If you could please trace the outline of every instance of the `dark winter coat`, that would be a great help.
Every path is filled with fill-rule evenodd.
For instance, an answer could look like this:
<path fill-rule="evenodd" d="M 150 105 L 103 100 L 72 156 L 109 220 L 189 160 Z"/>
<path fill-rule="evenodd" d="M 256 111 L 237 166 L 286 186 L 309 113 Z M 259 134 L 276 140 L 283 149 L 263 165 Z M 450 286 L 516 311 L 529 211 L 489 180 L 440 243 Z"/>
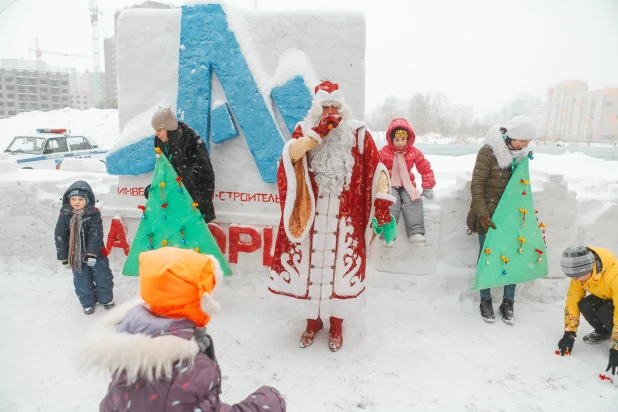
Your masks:
<path fill-rule="evenodd" d="M 215 175 L 205 143 L 193 129 L 183 122 L 179 122 L 178 130 L 168 132 L 168 141 L 164 142 L 155 136 L 154 142 L 155 148 L 159 148 L 164 156 L 168 159 L 176 172 L 180 176 L 185 187 L 192 198 L 196 202 L 207 223 L 215 219 L 214 205 L 212 200 L 215 188 Z"/>
<path fill-rule="evenodd" d="M 223 404 L 220 399 L 222 382 L 220 368 L 216 359 L 212 339 L 192 322 L 186 319 L 170 319 L 153 315 L 140 304 L 133 302 L 118 308 L 108 314 L 87 336 L 85 344 L 80 348 L 78 355 L 86 368 L 93 367 L 111 372 L 113 377 L 107 392 L 100 405 L 100 412 L 251 412 L 258 411 L 281 412 L 286 410 L 285 401 L 275 389 L 263 386 L 243 401 L 234 405 Z"/>
<path fill-rule="evenodd" d="M 83 232 L 86 249 L 83 254 L 90 254 L 101 258 L 107 255 L 104 244 L 104 240 L 101 213 L 95 206 L 95 197 L 91 188 L 87 182 L 81 181 L 77 181 L 70 186 L 64 194 L 62 199 L 63 203 L 58 218 L 55 230 L 55 241 L 57 253 L 57 259 L 63 261 L 68 259 L 68 255 L 70 232 L 70 224 L 72 216 L 68 195 L 72 190 L 77 189 L 85 191 L 88 197 L 88 203 L 85 208 L 85 214 L 83 218 Z"/>
<path fill-rule="evenodd" d="M 514 157 L 500 134 L 492 131 L 486 139 L 485 144 L 480 150 L 477 156 L 473 172 L 471 184 L 471 204 L 467 219 L 468 230 L 481 234 L 487 233 L 478 220 L 484 216 L 492 217 L 511 177 Z M 523 149 L 515 159 L 517 163 L 529 153 L 528 149 Z"/>

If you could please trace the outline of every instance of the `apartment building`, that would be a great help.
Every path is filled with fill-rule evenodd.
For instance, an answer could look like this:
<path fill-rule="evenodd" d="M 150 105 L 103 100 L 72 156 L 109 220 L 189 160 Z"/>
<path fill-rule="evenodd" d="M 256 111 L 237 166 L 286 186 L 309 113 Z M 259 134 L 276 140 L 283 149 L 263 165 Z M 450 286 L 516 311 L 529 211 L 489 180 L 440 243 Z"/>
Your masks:
<path fill-rule="evenodd" d="M 11 117 L 19 113 L 35 110 L 46 111 L 60 109 L 71 105 L 70 78 L 68 73 L 6 68 L 0 68 L 0 119 Z"/>
<path fill-rule="evenodd" d="M 548 86 L 545 116 L 543 124 L 545 137 L 550 139 L 570 141 L 609 141 L 618 140 L 618 88 L 606 88 L 594 91 L 589 91 L 587 82 L 579 81 L 570 81 Z"/>

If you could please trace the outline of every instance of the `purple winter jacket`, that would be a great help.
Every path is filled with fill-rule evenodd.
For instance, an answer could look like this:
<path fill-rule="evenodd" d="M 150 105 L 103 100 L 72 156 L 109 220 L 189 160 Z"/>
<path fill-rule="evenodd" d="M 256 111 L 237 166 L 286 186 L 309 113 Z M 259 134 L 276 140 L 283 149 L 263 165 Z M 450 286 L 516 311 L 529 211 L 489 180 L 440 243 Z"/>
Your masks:
<path fill-rule="evenodd" d="M 265 412 L 284 412 L 286 408 L 285 401 L 275 389 L 263 386 L 242 402 L 234 405 L 222 404 L 219 398 L 221 393 L 221 372 L 215 357 L 212 339 L 192 322 L 185 319 L 177 320 L 155 316 L 140 304 L 132 307 L 120 307 L 112 311 L 87 337 L 80 354 L 86 367 L 99 367 L 110 371 L 113 377 L 106 395 L 100 405 L 100 412 Z"/>

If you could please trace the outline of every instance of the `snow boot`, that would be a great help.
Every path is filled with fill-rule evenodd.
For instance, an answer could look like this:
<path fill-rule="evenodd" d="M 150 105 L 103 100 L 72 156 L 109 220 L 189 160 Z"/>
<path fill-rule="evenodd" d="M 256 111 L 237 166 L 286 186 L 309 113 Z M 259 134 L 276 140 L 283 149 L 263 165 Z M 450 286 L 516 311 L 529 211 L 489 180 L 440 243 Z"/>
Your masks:
<path fill-rule="evenodd" d="M 604 331 L 600 333 L 595 330 L 591 333 L 586 335 L 583 337 L 583 341 L 589 344 L 598 344 L 607 341 L 611 338 L 611 334 L 609 332 L 605 331 Z"/>
<path fill-rule="evenodd" d="M 512 326 L 515 322 L 514 313 L 514 300 L 510 299 L 504 299 L 502 303 L 499 308 L 499 311 L 504 322 Z"/>
<path fill-rule="evenodd" d="M 343 343 L 342 330 L 342 325 L 343 319 L 335 317 L 330 317 L 329 343 L 329 347 L 332 352 L 336 352 L 341 348 Z"/>
<path fill-rule="evenodd" d="M 85 307 L 83 308 L 83 312 L 87 315 L 89 315 L 95 312 L 95 307 L 93 306 L 88 306 L 90 307 Z"/>
<path fill-rule="evenodd" d="M 114 306 L 115 308 L 115 302 L 114 304 L 113 300 L 105 304 L 103 304 L 104 308 L 104 309 L 109 310 L 113 308 Z"/>
<path fill-rule="evenodd" d="M 480 308 L 481 316 L 483 320 L 489 323 L 495 322 L 495 318 L 493 308 L 492 297 L 482 297 L 481 299 Z"/>
<path fill-rule="evenodd" d="M 409 239 L 410 243 L 415 244 L 421 245 L 426 243 L 426 239 L 424 235 L 420 234 L 414 234 L 409 237 Z"/>
<path fill-rule="evenodd" d="M 307 324 L 306 329 L 303 333 L 300 340 L 300 347 L 305 348 L 311 345 L 315 338 L 316 333 L 323 329 L 323 322 L 319 317 L 317 320 L 311 319 L 307 319 Z"/>

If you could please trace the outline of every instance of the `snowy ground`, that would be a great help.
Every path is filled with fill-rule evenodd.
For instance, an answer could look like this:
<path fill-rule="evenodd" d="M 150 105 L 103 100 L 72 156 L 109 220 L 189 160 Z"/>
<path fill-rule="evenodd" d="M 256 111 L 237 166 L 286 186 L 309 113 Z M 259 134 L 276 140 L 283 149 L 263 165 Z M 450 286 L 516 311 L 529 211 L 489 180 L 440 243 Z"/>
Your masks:
<path fill-rule="evenodd" d="M 262 384 L 274 385 L 286 396 L 290 411 L 549 411 L 569 410 L 608 411 L 618 400 L 618 388 L 597 378 L 607 362 L 607 345 L 591 346 L 577 340 L 572 357 L 558 357 L 553 352 L 560 337 L 565 281 L 550 281 L 526 291 L 516 303 L 517 325 L 509 326 L 501 322 L 486 325 L 479 317 L 468 288 L 473 269 L 456 269 L 441 265 L 435 275 L 422 277 L 370 273 L 370 298 L 366 307 L 357 317 L 344 323 L 344 346 L 339 353 L 331 353 L 327 347 L 327 334 L 322 332 L 312 347 L 302 350 L 298 347 L 298 339 L 305 325 L 269 310 L 263 276 L 249 276 L 227 279 L 218 296 L 225 310 L 208 326 L 214 338 L 224 377 L 223 399 L 228 402 L 238 401 Z M 107 380 L 103 377 L 79 375 L 71 362 L 72 350 L 90 323 L 104 314 L 102 307 L 91 317 L 84 316 L 72 290 L 72 278 L 69 272 L 34 262 L 5 261 L 0 261 L 1 300 L 6 311 L 0 322 L 3 333 L 0 354 L 0 411 L 14 412 L 47 411 L 95 411 L 106 390 Z M 125 301 L 137 293 L 137 279 L 116 276 L 116 301 Z M 591 328 L 584 323 L 579 335 L 589 332 Z"/>
<path fill-rule="evenodd" d="M 463 223 L 469 200 L 462 195 L 476 156 L 443 156 L 427 154 L 437 175 L 436 202 L 441 211 L 441 228 L 437 271 L 427 276 L 395 275 L 368 271 L 367 303 L 361 312 L 344 322 L 344 346 L 338 354 L 327 349 L 327 331 L 321 332 L 313 346 L 302 350 L 297 345 L 305 323 L 286 312 L 277 312 L 268 302 L 265 271 L 227 278 L 218 291 L 224 311 L 209 324 L 224 375 L 223 400 L 233 404 L 264 383 L 278 388 L 286 397 L 290 411 L 540 411 L 583 410 L 587 412 L 608 411 L 618 402 L 618 386 L 598 380 L 608 362 L 608 345 L 590 346 L 580 340 L 591 328 L 583 321 L 572 357 L 559 357 L 553 353 L 562 334 L 564 298 L 569 281 L 563 278 L 538 280 L 518 287 L 515 309 L 517 324 L 511 327 L 499 321 L 485 325 L 478 313 L 477 294 L 468 290 L 474 274 L 476 239 L 465 235 Z M 84 316 L 73 290 L 72 275 L 52 262 L 53 203 L 71 180 L 75 180 L 78 172 L 14 171 L 0 167 L 0 189 L 4 203 L 0 211 L 0 234 L 5 244 L 0 250 L 0 302 L 4 314 L 0 318 L 0 412 L 95 412 L 109 382 L 104 376 L 80 375 L 71 360 L 76 344 L 94 320 L 105 315 L 100 307 L 92 317 Z M 531 166 L 533 189 L 540 216 L 548 219 L 548 244 L 552 249 L 566 242 L 591 243 L 618 251 L 615 229 L 618 216 L 618 162 L 591 158 L 578 152 L 558 156 L 538 154 Z M 110 260 L 116 277 L 115 298 L 119 304 L 138 294 L 138 279 L 120 276 L 122 261 L 115 251 Z M 83 175 L 103 194 L 115 178 L 102 174 Z M 500 302 L 501 290 L 495 290 L 495 310 Z M 23 239 L 40 239 L 38 246 Z"/>

